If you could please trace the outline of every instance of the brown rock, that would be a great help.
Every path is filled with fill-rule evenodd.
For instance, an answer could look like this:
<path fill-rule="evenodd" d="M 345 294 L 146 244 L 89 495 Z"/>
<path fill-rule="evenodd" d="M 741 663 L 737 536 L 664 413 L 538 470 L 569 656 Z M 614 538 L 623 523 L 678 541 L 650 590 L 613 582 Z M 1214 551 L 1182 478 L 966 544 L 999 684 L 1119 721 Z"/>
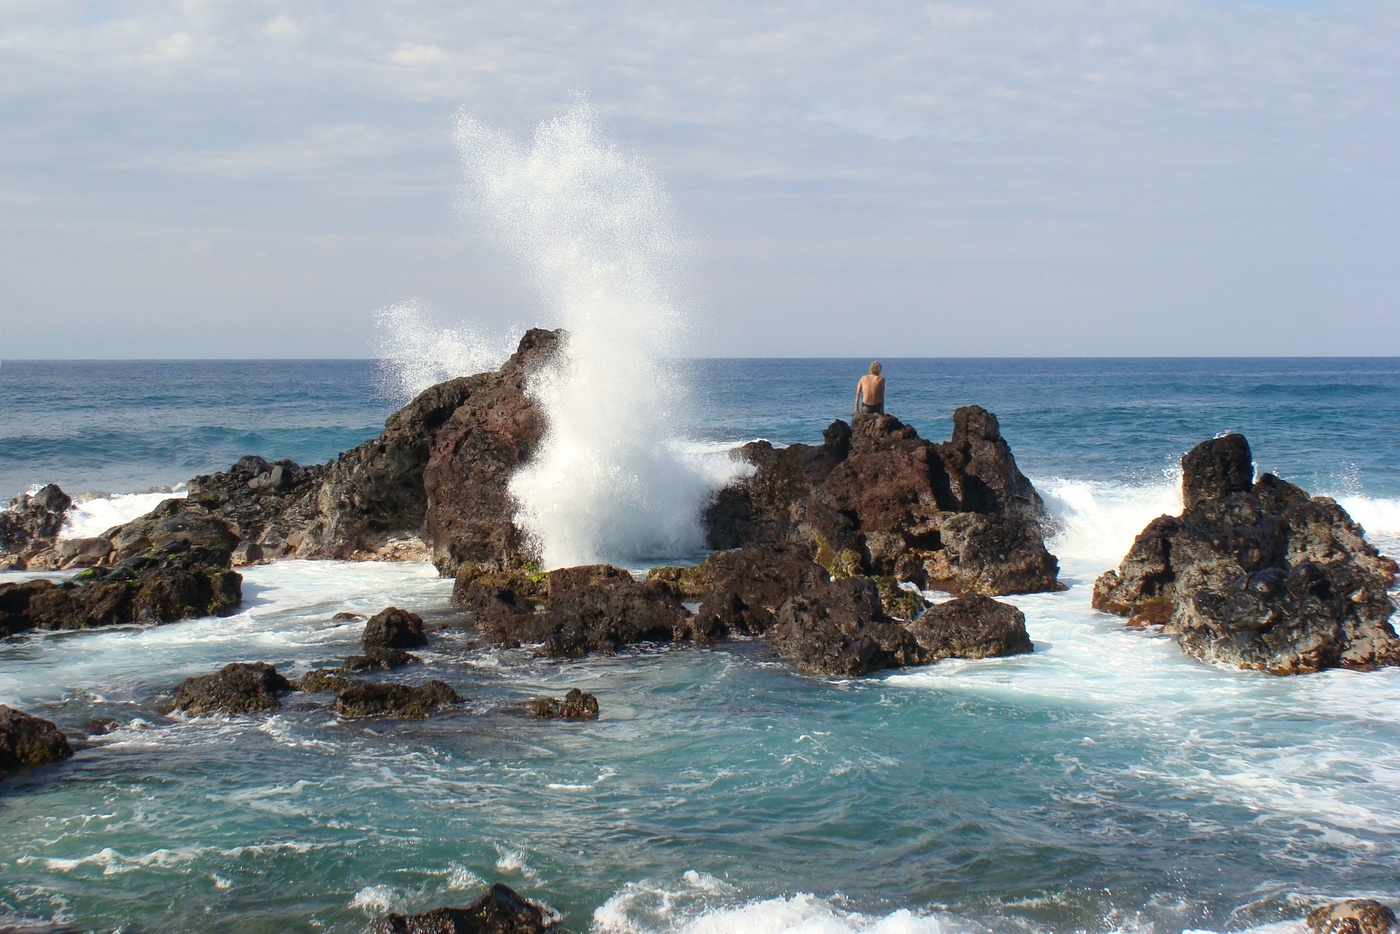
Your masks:
<path fill-rule="evenodd" d="M 930 662 L 946 658 L 980 659 L 1030 653 L 1033 646 L 1026 629 L 1024 615 L 1016 607 L 979 595 L 966 595 L 932 607 L 917 620 L 906 625 Z"/>
<path fill-rule="evenodd" d="M 414 613 L 391 606 L 370 618 L 366 624 L 362 637 L 362 645 L 367 650 L 375 648 L 390 648 L 403 649 L 427 646 L 428 642 L 421 617 Z"/>
<path fill-rule="evenodd" d="M 347 719 L 354 719 L 381 716 L 392 716 L 408 719 L 425 719 L 441 706 L 461 703 L 462 699 L 451 687 L 442 681 L 435 680 L 419 686 L 389 683 L 353 684 L 341 690 L 331 706 L 336 713 Z"/>
<path fill-rule="evenodd" d="M 569 690 L 563 699 L 544 697 L 533 699 L 527 703 L 526 708 L 533 716 L 544 719 L 588 720 L 597 719 L 599 708 L 596 696 L 575 688 Z"/>
<path fill-rule="evenodd" d="M 1341 901 L 1316 907 L 1310 911 L 1306 917 L 1307 928 L 1314 934 L 1394 934 L 1397 930 L 1397 919 L 1395 913 L 1387 906 L 1371 899 L 1346 899 Z"/>
<path fill-rule="evenodd" d="M 73 751 L 64 734 L 51 722 L 0 704 L 0 777 L 20 768 L 36 766 L 58 761 L 70 757 Z"/>
<path fill-rule="evenodd" d="M 213 675 L 188 678 L 178 687 L 170 709 L 183 710 L 193 715 L 236 714 L 276 710 L 282 707 L 278 693 L 297 690 L 297 686 L 278 673 L 271 664 L 259 663 L 232 663 Z"/>
<path fill-rule="evenodd" d="M 465 908 L 440 908 L 417 915 L 407 916 L 392 914 L 376 920 L 370 929 L 371 934 L 542 934 L 556 929 L 560 919 L 551 912 L 525 899 L 503 884 L 496 883 L 484 894 Z"/>

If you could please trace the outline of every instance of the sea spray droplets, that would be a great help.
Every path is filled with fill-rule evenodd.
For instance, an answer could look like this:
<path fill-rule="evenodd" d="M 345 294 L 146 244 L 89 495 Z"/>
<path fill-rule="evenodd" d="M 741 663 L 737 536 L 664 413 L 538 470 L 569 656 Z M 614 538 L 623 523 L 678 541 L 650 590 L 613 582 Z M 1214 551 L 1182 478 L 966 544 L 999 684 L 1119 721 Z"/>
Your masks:
<path fill-rule="evenodd" d="M 687 554 L 704 546 L 697 518 L 703 501 L 716 485 L 714 474 L 684 456 L 677 442 L 689 419 L 684 376 L 669 359 L 678 351 L 685 317 L 673 299 L 679 252 L 661 187 L 641 160 L 604 140 L 589 107 L 580 101 L 564 114 L 539 126 L 529 149 L 463 115 L 456 135 L 465 166 L 464 214 L 487 221 L 519 256 L 569 335 L 553 366 L 536 376 L 529 389 L 547 411 L 549 428 L 536 457 L 511 480 L 511 492 L 519 504 L 518 519 L 547 567 Z"/>
<path fill-rule="evenodd" d="M 376 353 L 380 368 L 379 389 L 387 397 L 406 402 L 433 385 L 454 378 L 498 368 L 510 353 L 504 340 L 491 341 L 466 326 L 451 328 L 437 324 L 427 308 L 417 301 L 404 301 L 380 309 L 376 314 Z"/>

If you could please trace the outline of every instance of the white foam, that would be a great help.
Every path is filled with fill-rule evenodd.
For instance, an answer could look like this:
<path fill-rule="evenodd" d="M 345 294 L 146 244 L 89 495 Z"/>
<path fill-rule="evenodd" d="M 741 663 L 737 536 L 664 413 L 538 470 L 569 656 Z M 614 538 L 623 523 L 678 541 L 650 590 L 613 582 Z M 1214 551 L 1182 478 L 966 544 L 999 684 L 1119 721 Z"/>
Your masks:
<path fill-rule="evenodd" d="M 1400 499 L 1374 497 L 1358 494 L 1347 494 L 1334 497 L 1337 501 L 1363 528 L 1369 540 L 1384 552 L 1394 556 L 1400 553 Z"/>
<path fill-rule="evenodd" d="M 689 425 L 689 400 L 682 369 L 673 363 L 686 328 L 686 312 L 677 300 L 681 249 L 661 184 L 639 157 L 606 140 L 589 105 L 580 100 L 562 115 L 540 124 L 528 148 L 463 114 L 456 135 L 465 168 L 464 214 L 490 225 L 519 256 L 569 337 L 553 366 L 537 374 L 528 388 L 547 412 L 548 431 L 535 458 L 512 478 L 509 489 L 519 504 L 517 518 L 547 567 L 687 554 L 704 546 L 698 512 L 717 482 L 716 471 L 684 455 L 679 444 Z"/>
<path fill-rule="evenodd" d="M 1103 568 L 1115 567 L 1127 552 L 1136 537 L 1151 520 L 1163 514 L 1179 515 L 1183 508 L 1180 471 L 1164 472 L 1160 479 L 1137 484 L 1117 484 L 1086 480 L 1074 480 L 1056 477 L 1034 483 L 1045 499 L 1047 509 L 1055 519 L 1056 531 L 1046 546 L 1062 560 L 1087 562 Z"/>
<path fill-rule="evenodd" d="M 386 306 L 376 313 L 376 355 L 379 361 L 380 387 L 387 396 L 406 402 L 433 385 L 457 377 L 497 369 L 509 356 L 511 348 L 506 337 L 489 338 L 466 325 L 446 326 L 437 322 L 429 308 L 421 302 L 410 300 Z"/>
<path fill-rule="evenodd" d="M 147 514 L 166 499 L 183 499 L 188 494 L 181 484 L 169 491 L 94 496 L 90 498 L 81 497 L 69 511 L 59 535 L 59 539 L 85 538 L 98 537 L 108 530 Z"/>

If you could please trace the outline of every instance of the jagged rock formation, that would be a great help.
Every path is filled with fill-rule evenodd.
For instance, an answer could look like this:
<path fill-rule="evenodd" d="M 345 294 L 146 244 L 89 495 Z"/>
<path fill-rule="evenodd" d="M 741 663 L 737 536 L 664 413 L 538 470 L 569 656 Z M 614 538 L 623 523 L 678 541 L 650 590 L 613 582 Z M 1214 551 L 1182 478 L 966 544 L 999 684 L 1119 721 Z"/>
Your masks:
<path fill-rule="evenodd" d="M 821 565 L 834 572 L 897 576 L 931 588 L 994 595 L 1059 589 L 1057 560 L 1043 547 L 1043 502 L 1017 466 L 993 414 L 973 405 L 956 410 L 952 439 L 936 445 L 890 415 L 861 415 L 851 427 L 839 420 L 826 429 L 821 446 L 794 445 L 780 450 L 763 441 L 746 444 L 736 455 L 754 466 L 754 474 L 721 492 L 704 518 L 713 548 L 796 543 L 806 546 Z"/>
<path fill-rule="evenodd" d="M 1363 670 L 1400 664 L 1400 641 L 1389 621 L 1394 609 L 1386 592 L 1395 580 L 1397 565 L 1365 541 L 1361 528 L 1329 497 L 1310 497 L 1304 490 L 1267 473 L 1251 483 L 1252 467 L 1248 443 L 1241 435 L 1229 435 L 1196 445 L 1182 460 L 1185 509 L 1180 517 L 1162 516 L 1149 523 L 1117 569 L 1100 576 L 1094 587 L 1093 606 L 1128 618 L 1133 625 L 1162 625 L 1187 653 L 1209 662 L 1279 674 L 1305 673 L 1335 667 Z"/>
<path fill-rule="evenodd" d="M 91 569 L 62 584 L 40 579 L 0 585 L 0 637 L 31 629 L 78 629 L 125 623 L 157 624 L 212 615 L 229 615 L 242 600 L 242 576 L 227 567 L 228 553 L 190 545 L 176 540 L 153 551 L 131 556 L 107 570 Z"/>
<path fill-rule="evenodd" d="M 49 484 L 32 494 L 24 494 L 12 500 L 4 510 L 0 510 L 0 570 L 44 569 L 55 566 L 51 555 L 52 549 L 73 500 L 55 484 Z"/>
<path fill-rule="evenodd" d="M 482 895 L 465 908 L 439 908 L 412 916 L 390 914 L 375 921 L 369 930 L 371 934 L 543 934 L 557 929 L 560 918 L 521 896 L 504 884 L 495 883 Z"/>
<path fill-rule="evenodd" d="M 73 751 L 65 735 L 52 722 L 0 704 L 0 778 L 17 769 L 41 765 L 62 760 L 73 755 Z"/>

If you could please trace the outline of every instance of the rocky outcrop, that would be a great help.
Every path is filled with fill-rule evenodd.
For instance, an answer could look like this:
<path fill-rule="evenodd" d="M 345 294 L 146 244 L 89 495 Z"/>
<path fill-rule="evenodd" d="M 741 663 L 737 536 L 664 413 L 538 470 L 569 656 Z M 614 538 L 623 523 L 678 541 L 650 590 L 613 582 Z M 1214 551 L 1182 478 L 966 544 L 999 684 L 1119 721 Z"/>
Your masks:
<path fill-rule="evenodd" d="M 606 564 L 559 569 L 540 576 L 537 582 L 526 572 L 483 572 L 473 566 L 462 567 L 454 587 L 454 604 L 474 611 L 477 626 L 493 643 L 511 646 L 539 644 L 545 654 L 557 657 L 580 657 L 594 653 L 613 654 L 625 646 L 642 642 L 668 642 L 689 616 L 673 587 L 661 581 L 637 581 L 626 571 Z"/>
<path fill-rule="evenodd" d="M 592 694 L 575 688 L 569 690 L 563 699 L 543 697 L 533 699 L 526 704 L 526 710 L 533 716 L 543 719 L 562 719 L 574 721 L 597 719 L 599 711 L 598 699 Z"/>
<path fill-rule="evenodd" d="M 229 615 L 242 600 L 241 576 L 227 567 L 228 553 L 190 546 L 177 540 L 151 552 L 134 555 L 106 570 L 91 569 L 62 584 L 40 579 L 0 585 L 0 637 L 32 629 L 78 629 L 125 623 L 154 624 L 213 615 Z"/>
<path fill-rule="evenodd" d="M 17 570 L 50 568 L 55 566 L 52 556 L 52 550 L 73 501 L 57 484 L 50 484 L 31 494 L 27 493 L 15 498 L 0 513 L 0 570 L 9 569 Z"/>
<path fill-rule="evenodd" d="M 933 662 L 948 658 L 978 659 L 1032 653 L 1033 646 L 1025 625 L 1024 615 L 1016 607 L 979 595 L 964 595 L 931 608 L 907 626 L 923 653 L 923 662 Z"/>
<path fill-rule="evenodd" d="M 73 750 L 63 733 L 52 722 L 0 704 L 0 777 L 19 769 L 55 762 L 73 756 Z"/>
<path fill-rule="evenodd" d="M 1400 664 L 1400 641 L 1389 621 L 1394 609 L 1386 592 L 1395 580 L 1397 565 L 1365 541 L 1361 528 L 1329 497 L 1310 497 L 1305 491 L 1268 473 L 1246 486 L 1243 473 L 1251 462 L 1248 444 L 1241 435 L 1231 435 L 1201 443 L 1182 459 L 1185 507 L 1181 516 L 1160 516 L 1143 530 L 1117 570 L 1107 572 L 1094 583 L 1093 606 L 1128 618 L 1131 625 L 1161 625 L 1189 654 L 1209 662 L 1279 674 L 1298 674 L 1336 667 L 1364 670 Z"/>
<path fill-rule="evenodd" d="M 212 675 L 187 678 L 178 688 L 170 705 L 170 710 L 179 710 L 198 716 L 221 714 L 239 714 L 277 710 L 281 707 L 280 693 L 298 690 L 298 686 L 287 680 L 270 663 L 231 663 Z"/>
<path fill-rule="evenodd" d="M 920 664 L 923 660 L 919 646 L 910 632 L 883 613 L 878 590 L 873 582 L 862 578 L 845 578 L 819 583 L 786 600 L 778 610 L 767 637 L 777 652 L 803 672 L 840 677 L 861 676 L 877 670 Z"/>
<path fill-rule="evenodd" d="M 422 618 L 417 614 L 391 606 L 370 618 L 366 624 L 361 639 L 362 645 L 366 650 L 390 648 L 401 649 L 422 647 L 428 644 Z"/>
<path fill-rule="evenodd" d="M 1391 908 L 1372 899 L 1345 899 L 1340 901 L 1316 907 L 1309 912 L 1305 920 L 1308 930 L 1314 934 L 1395 934 L 1400 928 L 1396 915 Z"/>
<path fill-rule="evenodd" d="M 504 884 L 495 883 L 481 896 L 465 908 L 440 908 L 412 916 L 390 914 L 375 921 L 370 928 L 370 934 L 542 934 L 556 929 L 560 920 L 553 912 L 525 899 Z"/>
<path fill-rule="evenodd" d="M 434 680 L 420 686 L 390 683 L 353 684 L 341 690 L 331 706 L 334 711 L 345 719 L 391 716 L 407 719 L 425 719 L 442 706 L 462 703 L 462 698 L 445 682 Z"/>
<path fill-rule="evenodd" d="M 860 415 L 852 427 L 838 420 L 825 431 L 821 446 L 794 445 L 780 450 L 763 441 L 743 446 L 735 455 L 755 467 L 752 475 L 721 491 L 704 517 L 712 547 L 721 548 L 792 543 L 806 547 L 817 562 L 835 575 L 914 575 L 926 586 L 958 592 L 997 594 L 1059 590 L 1057 560 L 1043 547 L 1043 502 L 1017 466 L 993 414 L 975 406 L 956 410 L 952 439 L 936 445 L 891 415 Z"/>

